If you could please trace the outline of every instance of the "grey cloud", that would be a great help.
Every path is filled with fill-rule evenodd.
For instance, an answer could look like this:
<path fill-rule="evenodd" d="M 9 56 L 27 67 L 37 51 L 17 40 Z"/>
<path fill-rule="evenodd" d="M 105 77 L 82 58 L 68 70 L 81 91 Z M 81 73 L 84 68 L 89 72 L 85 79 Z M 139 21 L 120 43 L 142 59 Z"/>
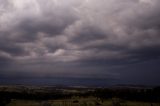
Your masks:
<path fill-rule="evenodd" d="M 9 54 L 5 52 L 0 51 L 0 61 L 1 73 L 0 74 L 4 73 L 4 71 L 8 69 L 8 67 L 12 64 L 13 60 L 10 54 Z"/>
<path fill-rule="evenodd" d="M 0 67 L 4 66 L 5 62 L 13 68 L 4 68 L 8 73 L 13 69 L 16 75 L 23 70 L 22 73 L 39 73 L 49 75 L 49 74 L 62 75 L 73 75 L 82 77 L 85 76 L 105 77 L 103 74 L 110 77 L 117 77 L 117 75 L 125 74 L 117 71 L 114 73 L 114 67 L 119 67 L 115 70 L 122 69 L 118 68 L 150 61 L 159 60 L 160 54 L 159 48 L 160 46 L 160 39 L 159 35 L 160 33 L 159 24 L 160 22 L 159 17 L 160 15 L 159 0 L 100 0 L 102 1 L 94 0 L 67 0 L 69 1 L 61 0 L 58 1 L 54 0 L 28 0 L 24 1 L 18 0 L 12 1 L 1 0 L 0 3 L 0 63 L 4 63 Z M 126 68 L 128 72 L 133 70 Z M 24 63 L 21 67 L 20 63 Z M 90 75 L 91 72 L 95 73 Z M 137 70 L 135 73 L 139 73 Z"/>
<path fill-rule="evenodd" d="M 74 25 L 73 31 L 78 30 L 76 34 L 75 32 L 74 34 L 76 36 L 71 39 L 75 38 L 75 44 L 80 40 L 82 41 L 80 47 L 87 45 L 90 44 L 88 43 L 94 44 L 95 41 L 95 48 L 97 47 L 96 42 L 101 35 L 100 33 L 93 32 L 91 31 L 93 26 L 96 26 L 97 30 L 99 27 L 103 33 L 104 37 L 99 40 L 100 44 L 97 42 L 102 47 L 106 47 L 105 49 L 98 49 L 101 51 L 107 51 L 107 45 L 112 45 L 112 47 L 122 47 L 122 49 L 131 50 L 140 49 L 138 50 L 145 48 L 152 48 L 152 46 L 158 46 L 159 44 L 159 35 L 158 37 L 159 31 L 157 25 L 159 22 L 158 16 L 154 16 L 159 14 L 158 7 L 158 1 L 153 1 L 153 4 L 148 1 L 138 1 L 138 0 L 133 2 L 131 1 L 127 1 L 127 3 L 122 0 L 117 3 L 116 1 L 112 0 L 110 2 L 116 7 L 111 7 L 107 10 L 105 12 L 103 11 L 99 13 L 95 12 L 93 12 L 94 9 L 99 10 L 104 10 L 108 6 L 104 7 L 103 4 L 106 4 L 110 1 L 104 1 L 102 5 L 101 2 L 98 2 L 96 0 L 92 2 L 96 2 L 94 5 L 88 5 L 92 7 L 89 8 L 85 8 L 88 14 L 87 16 L 82 17 L 82 19 L 79 25 L 79 27 L 77 27 L 77 24 Z M 89 33 L 85 33 L 85 29 L 83 31 L 83 26 L 87 26 L 88 24 L 90 25 L 91 23 L 92 27 L 85 28 L 89 31 Z M 83 37 L 80 35 L 84 35 L 84 33 L 87 34 Z M 111 11 L 115 9 L 119 10 L 117 11 Z M 80 28 L 80 32 L 78 32 L 79 30 L 75 28 Z M 144 51 L 141 55 L 145 55 Z M 81 15 L 84 14 L 84 10 Z M 144 26 L 149 28 L 145 28 L 144 30 Z M 91 36 L 93 38 L 88 38 Z M 153 11 L 154 13 L 150 12 Z M 95 39 L 91 39 L 94 38 L 95 36 Z M 103 18 L 105 17 L 106 19 Z"/>
<path fill-rule="evenodd" d="M 26 54 L 25 53 L 25 50 L 20 46 L 16 44 L 17 43 L 11 40 L 10 39 L 8 36 L 8 34 L 4 33 L 6 34 L 2 33 L 1 33 L 0 37 L 1 35 L 0 39 L 1 37 L 0 42 L 0 51 L 5 52 L 13 56 L 22 55 Z"/>
<path fill-rule="evenodd" d="M 106 36 L 107 35 L 103 32 L 104 31 L 96 27 L 88 26 L 87 25 L 83 27 L 80 31 L 81 32 L 75 33 L 79 36 L 76 36 L 72 37 L 70 42 L 72 42 L 76 44 L 88 43 L 88 41 L 93 41 L 105 38 Z"/>

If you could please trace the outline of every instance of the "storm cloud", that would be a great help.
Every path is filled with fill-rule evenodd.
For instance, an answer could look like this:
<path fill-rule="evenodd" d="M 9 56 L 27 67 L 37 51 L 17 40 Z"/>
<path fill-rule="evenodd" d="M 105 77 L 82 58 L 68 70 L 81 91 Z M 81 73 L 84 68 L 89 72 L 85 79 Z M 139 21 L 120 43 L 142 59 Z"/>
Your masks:
<path fill-rule="evenodd" d="M 158 64 L 160 60 L 160 13 L 159 0 L 84 0 L 24 0 L 0 0 L 0 77 L 50 77 L 98 78 L 109 80 L 116 80 L 116 83 L 131 83 L 152 84 L 160 84 L 159 80 L 160 72 L 160 67 Z"/>

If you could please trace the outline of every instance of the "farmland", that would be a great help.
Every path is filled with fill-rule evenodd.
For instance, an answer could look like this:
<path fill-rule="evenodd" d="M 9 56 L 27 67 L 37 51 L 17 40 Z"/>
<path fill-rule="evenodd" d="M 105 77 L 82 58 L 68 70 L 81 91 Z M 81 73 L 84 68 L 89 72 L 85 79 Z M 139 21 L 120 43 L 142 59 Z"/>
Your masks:
<path fill-rule="evenodd" d="M 52 100 L 42 101 L 20 100 L 13 100 L 6 106 L 160 106 L 160 103 L 156 103 L 144 102 L 128 101 L 120 100 L 121 101 L 117 100 L 113 100 L 116 98 L 112 99 L 104 100 L 103 102 L 99 100 L 98 100 L 95 98 L 89 97 L 91 98 L 76 98 L 59 100 Z"/>
<path fill-rule="evenodd" d="M 160 91 L 159 87 L 151 88 L 128 87 L 119 87 L 105 88 L 85 87 L 72 87 L 58 86 L 60 87 L 54 86 L 48 86 L 42 87 L 44 86 L 1 86 L 0 89 L 0 106 L 160 106 Z"/>

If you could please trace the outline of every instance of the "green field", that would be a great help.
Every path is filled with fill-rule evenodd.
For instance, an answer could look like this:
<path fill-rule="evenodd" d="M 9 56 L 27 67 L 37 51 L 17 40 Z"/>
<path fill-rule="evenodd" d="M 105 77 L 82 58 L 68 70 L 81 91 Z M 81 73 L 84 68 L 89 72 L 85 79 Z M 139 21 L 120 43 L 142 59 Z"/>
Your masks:
<path fill-rule="evenodd" d="M 6 106 L 160 106 L 160 103 L 153 103 L 143 102 L 139 102 L 127 101 L 118 99 L 102 100 L 91 97 L 89 98 L 74 98 L 70 99 L 58 100 L 53 100 L 41 101 L 25 100 L 13 100 Z"/>

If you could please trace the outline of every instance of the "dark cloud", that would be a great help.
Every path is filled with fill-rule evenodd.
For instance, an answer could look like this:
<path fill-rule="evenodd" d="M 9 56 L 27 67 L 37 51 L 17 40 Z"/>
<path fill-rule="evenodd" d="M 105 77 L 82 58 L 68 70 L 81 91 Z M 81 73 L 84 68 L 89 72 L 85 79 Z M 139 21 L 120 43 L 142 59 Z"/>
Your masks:
<path fill-rule="evenodd" d="M 28 0 L 24 1 L 18 0 L 1 0 L 0 5 L 0 76 L 15 76 L 50 77 L 78 77 L 102 78 L 117 79 L 123 83 L 127 79 L 129 84 L 130 73 L 134 73 L 130 81 L 134 83 L 134 78 L 137 74 L 140 80 L 145 73 L 145 69 L 148 73 L 146 79 L 141 79 L 148 81 L 152 72 L 152 68 L 159 75 L 158 69 L 159 69 L 158 63 L 160 56 L 160 21 L 159 17 L 160 15 L 159 0 L 106 0 L 99 1 L 97 0 L 67 0 L 69 1 L 61 0 Z M 145 68 L 148 63 L 151 67 Z M 153 73 L 151 77 L 158 75 Z M 133 68 L 137 66 L 137 70 Z M 139 82 L 135 79 L 135 83 Z M 153 79 L 150 83 L 155 81 Z M 157 85 L 160 82 L 156 82 Z M 156 66 L 156 68 L 152 67 Z"/>
<path fill-rule="evenodd" d="M 20 56 L 22 55 L 22 57 L 25 53 L 24 49 L 21 47 L 15 44 L 14 45 L 12 41 L 12 43 L 8 42 L 7 45 L 5 40 L 5 42 L 1 41 L 0 46 L 1 51 L 8 53 L 11 55 L 16 56 L 17 56 L 21 55 Z"/>
<path fill-rule="evenodd" d="M 95 28 L 97 27 L 88 26 L 84 26 L 81 30 L 81 31 L 76 34 L 79 36 L 76 36 L 72 37 L 70 42 L 73 42 L 75 44 L 83 44 L 83 43 L 87 44 L 89 40 L 90 41 L 101 40 L 101 39 L 105 38 L 106 34 L 103 32 L 104 31 L 98 28 L 99 27 Z"/>
<path fill-rule="evenodd" d="M 9 66 L 10 66 L 10 65 L 12 61 L 10 58 L 6 57 L 5 58 L 2 54 L 2 56 L 0 56 L 0 63 L 1 71 L 4 71 L 5 68 Z"/>

